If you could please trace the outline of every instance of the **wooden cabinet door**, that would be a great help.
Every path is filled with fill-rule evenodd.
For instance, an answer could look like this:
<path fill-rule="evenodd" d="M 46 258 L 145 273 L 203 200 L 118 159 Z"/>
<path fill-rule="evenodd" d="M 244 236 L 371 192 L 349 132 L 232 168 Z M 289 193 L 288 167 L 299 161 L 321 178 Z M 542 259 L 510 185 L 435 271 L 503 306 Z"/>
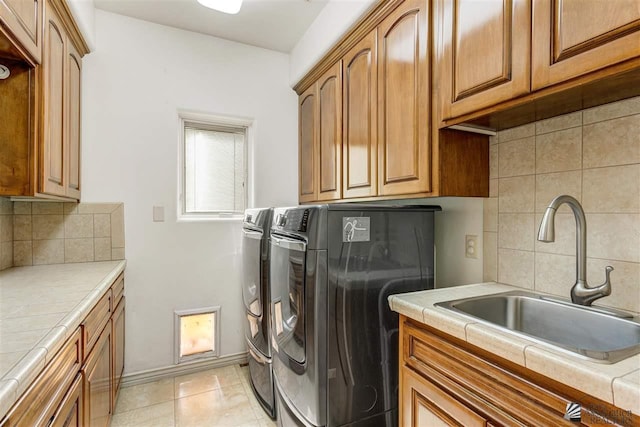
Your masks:
<path fill-rule="evenodd" d="M 111 332 L 111 326 L 109 322 L 102 332 L 98 341 L 89 356 L 83 369 L 84 379 L 84 425 L 88 427 L 106 427 L 110 424 L 112 391 L 111 384 L 112 380 L 111 341 L 112 337 Z"/>
<path fill-rule="evenodd" d="M 341 161 L 342 139 L 342 62 L 339 61 L 317 81 L 318 112 L 318 121 L 317 125 L 318 137 L 318 146 L 319 152 L 317 156 L 319 164 L 317 166 L 318 180 L 318 195 L 317 200 L 321 201 L 341 199 L 341 173 L 342 165 Z"/>
<path fill-rule="evenodd" d="M 125 342 L 125 299 L 123 296 L 114 312 L 112 319 L 113 359 L 113 375 L 112 384 L 113 390 L 112 405 L 112 412 L 115 408 L 116 400 L 120 385 L 120 382 L 123 374 L 124 368 Z"/>
<path fill-rule="evenodd" d="M 65 196 L 80 200 L 80 101 L 81 95 L 80 91 L 81 83 L 81 56 L 75 48 L 73 44 L 69 41 L 67 44 L 66 82 L 65 134 L 66 150 L 66 185 Z"/>
<path fill-rule="evenodd" d="M 390 195 L 429 192 L 431 187 L 430 150 L 429 124 L 430 120 L 430 103 L 428 25 L 428 3 L 423 0 L 406 0 L 379 24 L 378 31 L 378 179 L 378 195 Z"/>
<path fill-rule="evenodd" d="M 533 5 L 532 75 L 532 86 L 534 90 L 565 81 L 634 58 L 640 57 L 640 0 L 617 0 L 613 1 L 591 0 L 534 0 Z"/>
<path fill-rule="evenodd" d="M 530 44 L 531 6 L 530 0 L 444 0 L 435 2 L 435 21 L 438 28 L 436 33 L 441 35 L 436 41 L 436 62 L 438 66 L 438 90 L 442 119 L 457 117 L 512 99 L 529 92 L 530 88 Z"/>
<path fill-rule="evenodd" d="M 67 39 L 60 19 L 51 5 L 47 3 L 45 21 L 45 38 L 43 58 L 44 93 L 44 115 L 43 134 L 41 139 L 40 182 L 40 192 L 53 195 L 64 196 L 66 192 L 64 183 L 65 175 L 64 165 L 65 159 L 65 133 L 64 128 L 65 106 L 65 85 L 66 47 Z"/>
<path fill-rule="evenodd" d="M 83 427 L 83 381 L 82 374 L 79 373 L 60 405 L 58 410 L 50 424 L 51 427 Z"/>
<path fill-rule="evenodd" d="M 317 200 L 316 173 L 317 131 L 316 133 L 317 121 L 316 117 L 317 111 L 317 86 L 314 84 L 299 97 L 299 199 L 300 203 L 315 201 Z"/>
<path fill-rule="evenodd" d="M 44 0 L 0 0 L 0 20 L 9 30 L 13 37 L 36 63 L 40 63 L 41 59 L 41 52 L 42 26 L 41 24 Z"/>
<path fill-rule="evenodd" d="M 463 426 L 467 427 L 486 426 L 489 420 L 465 406 L 436 386 L 407 367 L 403 367 L 401 373 L 401 400 L 400 425 L 404 427 L 426 427 Z"/>
<path fill-rule="evenodd" d="M 343 96 L 344 110 L 343 126 L 344 128 L 343 141 L 343 198 L 374 196 L 377 194 L 377 117 L 376 113 L 377 93 L 377 44 L 376 30 L 374 30 L 351 49 L 343 58 L 344 70 Z"/>

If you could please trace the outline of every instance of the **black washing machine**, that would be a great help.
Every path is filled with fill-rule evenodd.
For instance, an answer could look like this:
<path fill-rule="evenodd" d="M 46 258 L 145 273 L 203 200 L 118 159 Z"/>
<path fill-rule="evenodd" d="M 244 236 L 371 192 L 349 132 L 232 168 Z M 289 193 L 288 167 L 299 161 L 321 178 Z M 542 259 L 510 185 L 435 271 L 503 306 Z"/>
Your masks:
<path fill-rule="evenodd" d="M 269 277 L 269 234 L 272 218 L 272 208 L 246 210 L 244 215 L 242 247 L 243 259 L 243 271 L 242 294 L 246 314 L 245 333 L 249 356 L 249 366 L 252 388 L 257 399 L 271 417 L 275 419 L 275 404 L 270 335 L 269 304 L 270 300 Z"/>

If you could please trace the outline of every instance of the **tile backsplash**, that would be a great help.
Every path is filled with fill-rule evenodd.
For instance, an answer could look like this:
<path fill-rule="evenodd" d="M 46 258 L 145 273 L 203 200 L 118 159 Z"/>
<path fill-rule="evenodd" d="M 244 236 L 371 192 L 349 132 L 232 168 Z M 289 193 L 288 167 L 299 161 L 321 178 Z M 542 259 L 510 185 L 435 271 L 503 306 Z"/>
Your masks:
<path fill-rule="evenodd" d="M 13 265 L 13 204 L 8 198 L 0 198 L 0 271 L 9 268 Z"/>
<path fill-rule="evenodd" d="M 536 240 L 537 230 L 545 209 L 555 196 L 567 193 L 580 201 L 586 214 L 587 226 L 587 279 L 591 287 L 603 283 L 605 266 L 612 265 L 615 269 L 611 275 L 613 294 L 595 303 L 640 312 L 640 96 L 506 130 L 491 138 L 490 151 L 490 197 L 484 200 L 484 278 L 566 297 L 575 281 L 575 220 L 569 208 L 563 204 L 556 216 L 556 242 L 543 243 Z"/>
<path fill-rule="evenodd" d="M 73 203 L 51 202 L 13 202 L 13 266 L 22 266 L 116 260 L 124 259 L 124 205 L 120 203 Z"/>

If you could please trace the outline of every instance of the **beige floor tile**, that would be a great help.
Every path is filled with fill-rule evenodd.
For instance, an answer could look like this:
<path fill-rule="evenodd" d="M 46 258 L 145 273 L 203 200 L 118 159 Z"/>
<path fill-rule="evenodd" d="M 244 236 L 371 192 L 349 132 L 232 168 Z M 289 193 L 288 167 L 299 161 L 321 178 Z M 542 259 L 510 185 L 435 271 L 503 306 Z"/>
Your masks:
<path fill-rule="evenodd" d="M 115 414 L 112 419 L 111 423 L 111 427 L 171 427 L 175 426 L 174 406 L 174 401 L 170 401 L 129 411 Z"/>
<path fill-rule="evenodd" d="M 115 410 L 115 413 L 121 413 L 169 401 L 173 401 L 174 397 L 174 382 L 173 378 L 169 378 L 153 382 L 123 388 L 121 389 Z"/>
<path fill-rule="evenodd" d="M 181 376 L 175 378 L 175 398 L 180 398 L 200 393 L 218 389 L 223 387 L 241 384 L 241 378 L 236 370 L 235 366 L 225 366 L 227 367 L 218 368 L 192 374 Z"/>
<path fill-rule="evenodd" d="M 258 419 L 253 411 L 248 397 L 242 385 L 238 384 L 178 399 L 175 402 L 176 425 L 181 427 L 209 425 L 219 427 L 235 427 L 253 423 L 258 424 Z"/>

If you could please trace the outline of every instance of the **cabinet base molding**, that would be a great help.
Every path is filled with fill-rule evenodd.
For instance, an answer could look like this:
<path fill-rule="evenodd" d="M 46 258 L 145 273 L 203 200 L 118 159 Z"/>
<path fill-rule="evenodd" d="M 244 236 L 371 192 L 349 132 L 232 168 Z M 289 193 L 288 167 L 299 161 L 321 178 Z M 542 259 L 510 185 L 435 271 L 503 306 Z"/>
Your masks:
<path fill-rule="evenodd" d="M 203 360 L 160 368 L 153 369 L 125 375 L 122 377 L 121 384 L 122 387 L 132 386 L 157 381 L 169 377 L 194 373 L 210 369 L 222 367 L 237 364 L 247 363 L 248 352 L 244 352 L 220 357 L 210 360 Z"/>

